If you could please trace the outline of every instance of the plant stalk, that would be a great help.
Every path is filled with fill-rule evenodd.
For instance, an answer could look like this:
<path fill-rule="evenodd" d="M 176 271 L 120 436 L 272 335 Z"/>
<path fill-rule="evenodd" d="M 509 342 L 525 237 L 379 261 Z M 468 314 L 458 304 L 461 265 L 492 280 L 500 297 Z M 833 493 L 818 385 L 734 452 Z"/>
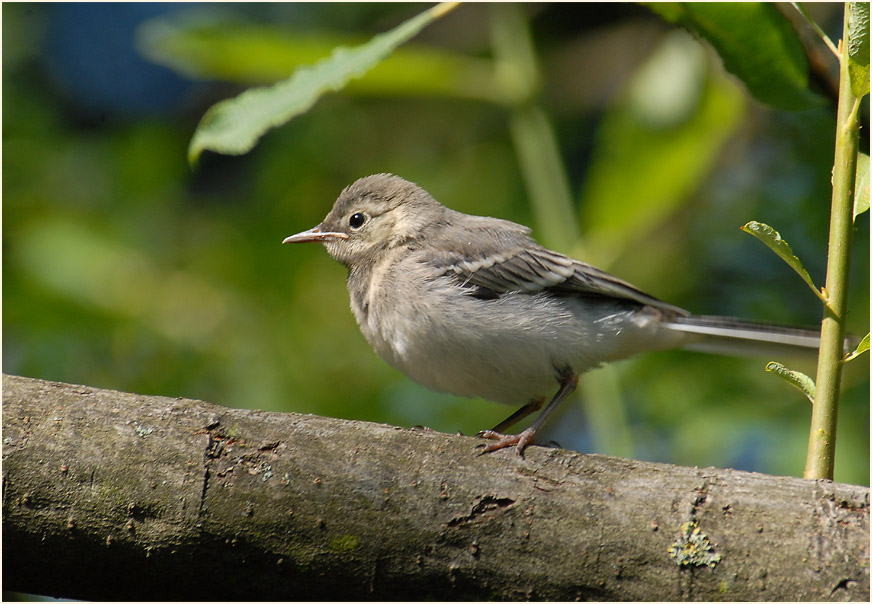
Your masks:
<path fill-rule="evenodd" d="M 529 196 L 541 239 L 545 244 L 568 253 L 579 240 L 579 231 L 571 194 L 557 139 L 550 119 L 535 98 L 541 84 L 541 76 L 528 25 L 521 5 L 507 4 L 496 4 L 492 6 L 491 35 L 497 75 L 505 91 L 505 103 L 510 111 L 510 130 L 519 165 Z"/>
<path fill-rule="evenodd" d="M 833 187 L 825 295 L 828 302 L 824 306 L 816 383 L 816 395 L 813 407 L 807 456 L 804 478 L 833 480 L 838 408 L 841 376 L 853 219 L 853 203 L 858 147 L 858 116 L 859 100 L 853 93 L 848 72 L 848 48 L 844 42 L 848 35 L 848 3 L 846 3 L 843 39 L 839 46 L 840 56 L 840 84 L 834 164 L 832 178 Z"/>

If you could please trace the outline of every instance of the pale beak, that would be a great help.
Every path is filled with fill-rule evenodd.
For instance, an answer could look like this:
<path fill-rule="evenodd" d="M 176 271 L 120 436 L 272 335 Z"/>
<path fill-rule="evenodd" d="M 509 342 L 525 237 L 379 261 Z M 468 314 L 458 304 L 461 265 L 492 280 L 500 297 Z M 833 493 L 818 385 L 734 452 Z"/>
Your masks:
<path fill-rule="evenodd" d="M 322 242 L 332 240 L 347 240 L 349 235 L 339 232 L 320 231 L 320 225 L 313 228 L 290 236 L 284 239 L 282 243 Z"/>

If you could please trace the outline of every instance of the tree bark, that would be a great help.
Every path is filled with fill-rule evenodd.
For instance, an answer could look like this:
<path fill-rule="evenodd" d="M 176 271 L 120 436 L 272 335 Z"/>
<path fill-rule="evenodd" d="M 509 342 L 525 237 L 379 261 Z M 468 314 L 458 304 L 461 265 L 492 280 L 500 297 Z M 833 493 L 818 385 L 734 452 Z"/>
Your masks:
<path fill-rule="evenodd" d="M 530 446 L 522 459 L 513 449 L 478 456 L 475 438 L 318 417 L 225 408 L 200 401 L 138 395 L 4 375 L 3 382 L 3 589 L 78 599 L 145 600 L 418 600 L 422 599 L 765 600 L 869 600 L 869 488 L 712 468 L 696 469 Z"/>

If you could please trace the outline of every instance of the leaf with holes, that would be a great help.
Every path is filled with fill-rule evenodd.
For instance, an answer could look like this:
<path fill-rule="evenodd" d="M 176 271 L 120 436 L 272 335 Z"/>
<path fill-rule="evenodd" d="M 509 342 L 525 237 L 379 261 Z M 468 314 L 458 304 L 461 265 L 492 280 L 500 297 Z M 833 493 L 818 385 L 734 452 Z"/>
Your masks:
<path fill-rule="evenodd" d="M 847 37 L 848 71 L 852 92 L 858 99 L 870 93 L 870 6 L 868 2 L 848 2 Z"/>
<path fill-rule="evenodd" d="M 793 268 L 823 302 L 827 304 L 827 300 L 814 284 L 811 277 L 799 259 L 794 255 L 790 246 L 781 236 L 777 231 L 768 225 L 755 221 L 751 221 L 744 225 L 741 229 L 757 238 L 765 244 L 787 263 L 792 268 Z"/>
<path fill-rule="evenodd" d="M 808 376 L 800 372 L 789 369 L 780 363 L 772 361 L 767 364 L 765 370 L 780 377 L 795 387 L 802 391 L 812 404 L 814 403 L 816 388 L 814 380 Z"/>

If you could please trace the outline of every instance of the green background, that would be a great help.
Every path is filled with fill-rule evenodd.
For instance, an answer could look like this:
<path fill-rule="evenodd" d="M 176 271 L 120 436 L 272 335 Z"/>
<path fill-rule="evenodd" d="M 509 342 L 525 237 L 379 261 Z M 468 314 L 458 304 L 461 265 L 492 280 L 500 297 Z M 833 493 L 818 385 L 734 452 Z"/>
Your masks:
<path fill-rule="evenodd" d="M 528 223 L 539 241 L 591 262 L 662 299 L 694 311 L 808 326 L 820 321 L 819 302 L 794 273 L 763 245 L 738 229 L 752 219 L 779 229 L 818 284 L 824 281 L 835 115 L 832 104 L 805 111 L 782 111 L 759 104 L 724 68 L 711 48 L 636 5 L 523 5 L 521 12 L 537 53 L 535 103 L 551 121 L 572 200 L 577 241 L 568 244 L 537 223 L 517 156 L 525 136 L 509 133 L 514 100 L 486 97 L 481 79 L 463 80 L 492 64 L 493 6 L 465 4 L 434 24 L 397 53 L 432 52 L 440 67 L 375 72 L 264 137 L 253 153 L 238 158 L 204 154 L 196 171 L 186 164 L 186 148 L 199 119 L 210 105 L 249 86 L 288 76 L 296 63 L 313 63 L 338 44 L 356 44 L 418 13 L 424 4 L 142 5 L 88 38 L 80 26 L 97 23 L 87 6 L 3 4 L 3 372 L 150 394 L 198 398 L 234 407 L 309 413 L 471 434 L 495 424 L 513 410 L 493 403 L 458 399 L 422 389 L 378 359 L 356 328 L 344 286 L 345 270 L 317 246 L 280 246 L 283 237 L 318 224 L 344 186 L 361 176 L 386 170 L 418 183 L 451 208 Z M 768 359 L 737 359 L 675 351 L 645 355 L 584 377 L 579 391 L 543 436 L 568 448 L 686 465 L 730 467 L 777 474 L 802 475 L 811 406 L 800 393 L 762 369 Z M 836 480 L 869 484 L 869 355 L 847 366 L 838 435 Z M 151 46 L 138 27 L 150 17 L 167 24 L 196 22 L 214 35 L 182 39 L 211 51 L 188 56 L 176 75 L 145 60 L 173 50 Z M 867 213 L 856 227 L 848 328 L 859 335 L 869 330 L 869 234 Z M 838 39 L 842 9 L 814 6 L 819 21 Z M 813 376 L 814 361 L 778 359 Z M 138 84 L 127 100 L 113 97 Z"/>

